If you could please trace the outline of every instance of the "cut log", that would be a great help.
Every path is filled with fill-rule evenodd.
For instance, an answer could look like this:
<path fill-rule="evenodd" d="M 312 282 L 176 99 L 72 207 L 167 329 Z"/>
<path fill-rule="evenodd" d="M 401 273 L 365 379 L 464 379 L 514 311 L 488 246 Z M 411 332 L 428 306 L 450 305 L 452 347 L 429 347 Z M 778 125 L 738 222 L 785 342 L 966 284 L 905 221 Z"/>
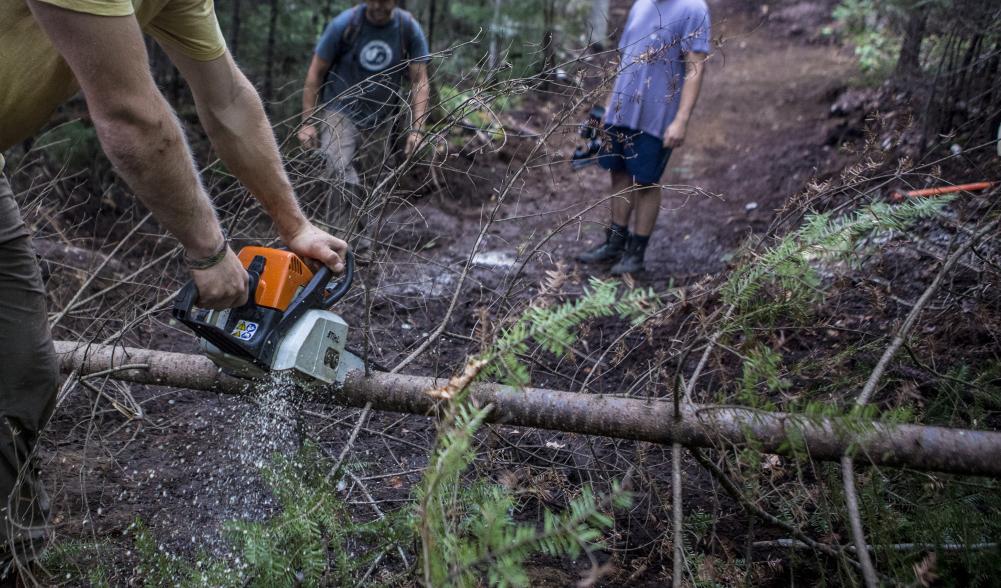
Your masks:
<path fill-rule="evenodd" d="M 681 420 L 673 418 L 673 405 L 668 401 L 584 394 L 534 388 L 520 390 L 496 384 L 475 384 L 471 395 L 479 405 L 493 404 L 489 422 L 668 444 L 675 442 L 691 447 L 752 447 L 762 452 L 823 461 L 837 461 L 847 453 L 861 463 L 954 473 L 1001 477 L 1001 433 L 907 424 L 894 425 L 848 418 L 809 417 L 799 414 L 762 411 L 731 406 L 683 405 Z M 242 394 L 253 389 L 250 382 L 223 374 L 208 358 L 198 355 L 60 341 L 56 343 L 62 370 L 82 375 L 113 370 L 120 366 L 141 364 L 147 367 L 114 370 L 108 377 L 144 384 Z M 332 404 L 357 407 L 370 403 L 374 409 L 421 415 L 433 414 L 437 401 L 425 392 L 445 382 L 433 378 L 375 372 L 367 377 L 361 372 L 352 372 L 341 389 L 329 388 L 319 400 Z"/>

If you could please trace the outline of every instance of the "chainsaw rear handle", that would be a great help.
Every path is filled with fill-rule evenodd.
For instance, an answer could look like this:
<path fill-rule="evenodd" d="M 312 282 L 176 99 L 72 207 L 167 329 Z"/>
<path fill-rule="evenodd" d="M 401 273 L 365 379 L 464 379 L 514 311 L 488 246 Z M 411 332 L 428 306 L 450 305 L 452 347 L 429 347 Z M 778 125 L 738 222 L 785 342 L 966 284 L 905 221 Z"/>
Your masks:
<path fill-rule="evenodd" d="M 190 328 L 200 337 L 208 341 L 221 350 L 232 355 L 253 361 L 256 361 L 255 353 L 240 341 L 230 336 L 228 332 L 212 324 L 197 319 L 191 311 L 199 298 L 199 291 L 195 282 L 191 279 L 180 291 L 175 301 L 171 316 L 185 324 Z M 248 281 L 248 301 L 242 306 L 255 305 L 254 296 L 260 282 L 262 267 L 261 270 L 253 269 L 247 269 Z"/>

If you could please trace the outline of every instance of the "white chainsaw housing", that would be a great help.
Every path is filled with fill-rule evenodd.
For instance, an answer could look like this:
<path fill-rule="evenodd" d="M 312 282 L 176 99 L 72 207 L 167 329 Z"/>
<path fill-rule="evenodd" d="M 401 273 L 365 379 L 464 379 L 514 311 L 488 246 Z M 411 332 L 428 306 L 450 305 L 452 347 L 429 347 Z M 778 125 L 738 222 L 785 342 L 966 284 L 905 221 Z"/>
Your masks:
<path fill-rule="evenodd" d="M 352 354 L 345 351 L 348 331 L 348 325 L 341 317 L 330 311 L 313 309 L 307 311 L 286 334 L 277 347 L 272 362 L 272 371 L 292 370 L 327 384 L 343 383 L 349 371 L 364 368 L 361 360 Z"/>
<path fill-rule="evenodd" d="M 348 372 L 364 368 L 363 362 L 352 353 L 345 351 L 348 329 L 347 323 L 338 315 L 330 311 L 313 309 L 305 312 L 278 343 L 271 361 L 271 371 L 283 371 L 290 370 L 296 375 L 305 377 L 299 379 L 308 384 L 342 384 Z M 265 371 L 250 362 L 222 351 L 207 341 L 201 340 L 202 351 L 229 374 L 246 378 L 260 378 L 266 375 Z M 208 322 L 219 325 L 226 325 L 229 310 L 211 313 Z"/>

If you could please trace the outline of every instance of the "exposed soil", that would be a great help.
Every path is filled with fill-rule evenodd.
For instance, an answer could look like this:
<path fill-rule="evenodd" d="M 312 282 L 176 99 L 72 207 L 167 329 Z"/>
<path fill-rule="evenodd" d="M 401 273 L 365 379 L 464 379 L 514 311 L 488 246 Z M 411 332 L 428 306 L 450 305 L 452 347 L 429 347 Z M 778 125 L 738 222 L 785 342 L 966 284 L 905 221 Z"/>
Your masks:
<path fill-rule="evenodd" d="M 676 151 L 663 180 L 668 185 L 662 213 L 648 251 L 646 273 L 634 277 L 636 284 L 662 290 L 670 284 L 689 284 L 726 267 L 728 259 L 749 234 L 764 231 L 773 221 L 776 210 L 811 178 L 838 169 L 845 159 L 837 150 L 839 122 L 830 118 L 831 102 L 854 70 L 846 50 L 817 40 L 805 14 L 821 23 L 830 10 L 826 2 L 789 3 L 769 22 L 756 3 L 722 0 L 710 3 L 719 48 L 711 63 L 686 145 Z M 112 581 L 123 584 L 131 575 L 129 526 L 139 516 L 168 550 L 186 553 L 225 551 L 218 527 L 225 519 L 265 517 L 275 506 L 259 479 L 258 466 L 273 452 L 295 447 L 300 440 L 293 415 L 298 409 L 278 399 L 256 405 L 244 399 L 178 390 L 133 387 L 132 394 L 143 403 L 144 420 L 127 422 L 111 408 L 90 416 L 93 399 L 78 390 L 55 415 L 43 448 L 44 470 L 56 509 L 57 536 L 105 540 L 123 548 L 107 554 L 117 570 Z M 594 166 L 575 173 L 564 163 L 533 167 L 515 183 L 512 194 L 479 250 L 480 254 L 442 339 L 405 371 L 443 376 L 460 366 L 482 315 L 500 319 L 508 307 L 497 306 L 498 291 L 513 285 L 513 300 L 530 300 L 548 271 L 560 266 L 569 273 L 565 294 L 580 290 L 588 273 L 572 261 L 573 253 L 600 240 L 607 213 L 602 206 L 579 217 L 581 211 L 607 195 L 608 175 Z M 469 167 L 469 177 L 451 181 L 452 194 L 417 202 L 415 210 L 392 214 L 387 229 L 395 246 L 418 249 L 417 255 L 390 253 L 394 263 L 374 264 L 360 273 L 374 295 L 371 357 L 380 364 L 393 366 L 440 323 L 498 185 L 475 178 L 504 179 L 518 162 L 483 156 L 455 164 Z M 649 468 L 669 476 L 669 457 L 657 449 L 604 441 L 578 452 L 574 448 L 589 442 L 570 435 L 495 427 L 481 450 L 494 458 L 479 473 L 516 472 L 526 484 L 555 487 L 581 482 L 581 476 L 613 477 L 624 469 L 623 456 L 646 451 Z M 368 481 L 368 489 L 391 510 L 417 480 L 435 431 L 429 418 L 376 413 L 362 432 L 352 454 L 354 472 L 360 477 L 399 473 Z M 638 556 L 607 585 L 661 584 L 670 552 L 659 537 L 667 526 L 669 497 L 651 491 L 648 526 L 629 528 L 622 539 Z M 355 411 L 306 406 L 305 430 L 336 454 L 351 432 Z M 569 586 L 588 563 L 538 560 L 535 576 L 539 585 Z M 542 128 L 560 104 L 532 97 L 514 117 L 528 128 Z M 148 340 L 164 349 L 193 351 L 192 338 L 162 321 Z M 537 383 L 577 390 L 583 376 L 564 365 L 536 372 Z M 354 327 L 354 346 L 363 348 L 362 287 L 340 309 Z M 712 502 L 704 474 L 692 467 L 684 491 L 696 501 Z M 344 493 L 361 517 L 371 516 L 370 508 L 351 486 Z M 602 323 L 590 339 L 597 344 L 622 331 L 619 325 Z M 572 150 L 572 134 L 555 137 L 550 148 L 567 156 Z M 521 269 L 525 250 L 539 249 Z M 594 390 L 617 385 L 605 377 Z M 724 527 L 715 531 L 723 536 L 742 532 Z M 538 246 L 555 227 L 562 228 Z"/>

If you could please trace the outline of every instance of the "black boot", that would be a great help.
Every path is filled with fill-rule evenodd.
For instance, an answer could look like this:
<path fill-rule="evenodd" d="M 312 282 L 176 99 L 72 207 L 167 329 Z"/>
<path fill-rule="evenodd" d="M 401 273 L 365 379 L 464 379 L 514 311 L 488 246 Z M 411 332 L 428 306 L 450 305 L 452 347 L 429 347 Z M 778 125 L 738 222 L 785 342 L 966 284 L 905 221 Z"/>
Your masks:
<path fill-rule="evenodd" d="M 581 262 L 587 264 L 591 263 L 610 262 L 619 258 L 623 251 L 629 234 L 627 228 L 613 223 L 610 228 L 606 229 L 606 241 L 597 247 L 577 255 L 576 259 Z"/>
<path fill-rule="evenodd" d="M 628 273 L 632 274 L 644 271 L 644 260 L 645 250 L 650 236 L 629 235 L 622 254 L 619 260 L 610 270 L 611 275 L 620 275 Z"/>

